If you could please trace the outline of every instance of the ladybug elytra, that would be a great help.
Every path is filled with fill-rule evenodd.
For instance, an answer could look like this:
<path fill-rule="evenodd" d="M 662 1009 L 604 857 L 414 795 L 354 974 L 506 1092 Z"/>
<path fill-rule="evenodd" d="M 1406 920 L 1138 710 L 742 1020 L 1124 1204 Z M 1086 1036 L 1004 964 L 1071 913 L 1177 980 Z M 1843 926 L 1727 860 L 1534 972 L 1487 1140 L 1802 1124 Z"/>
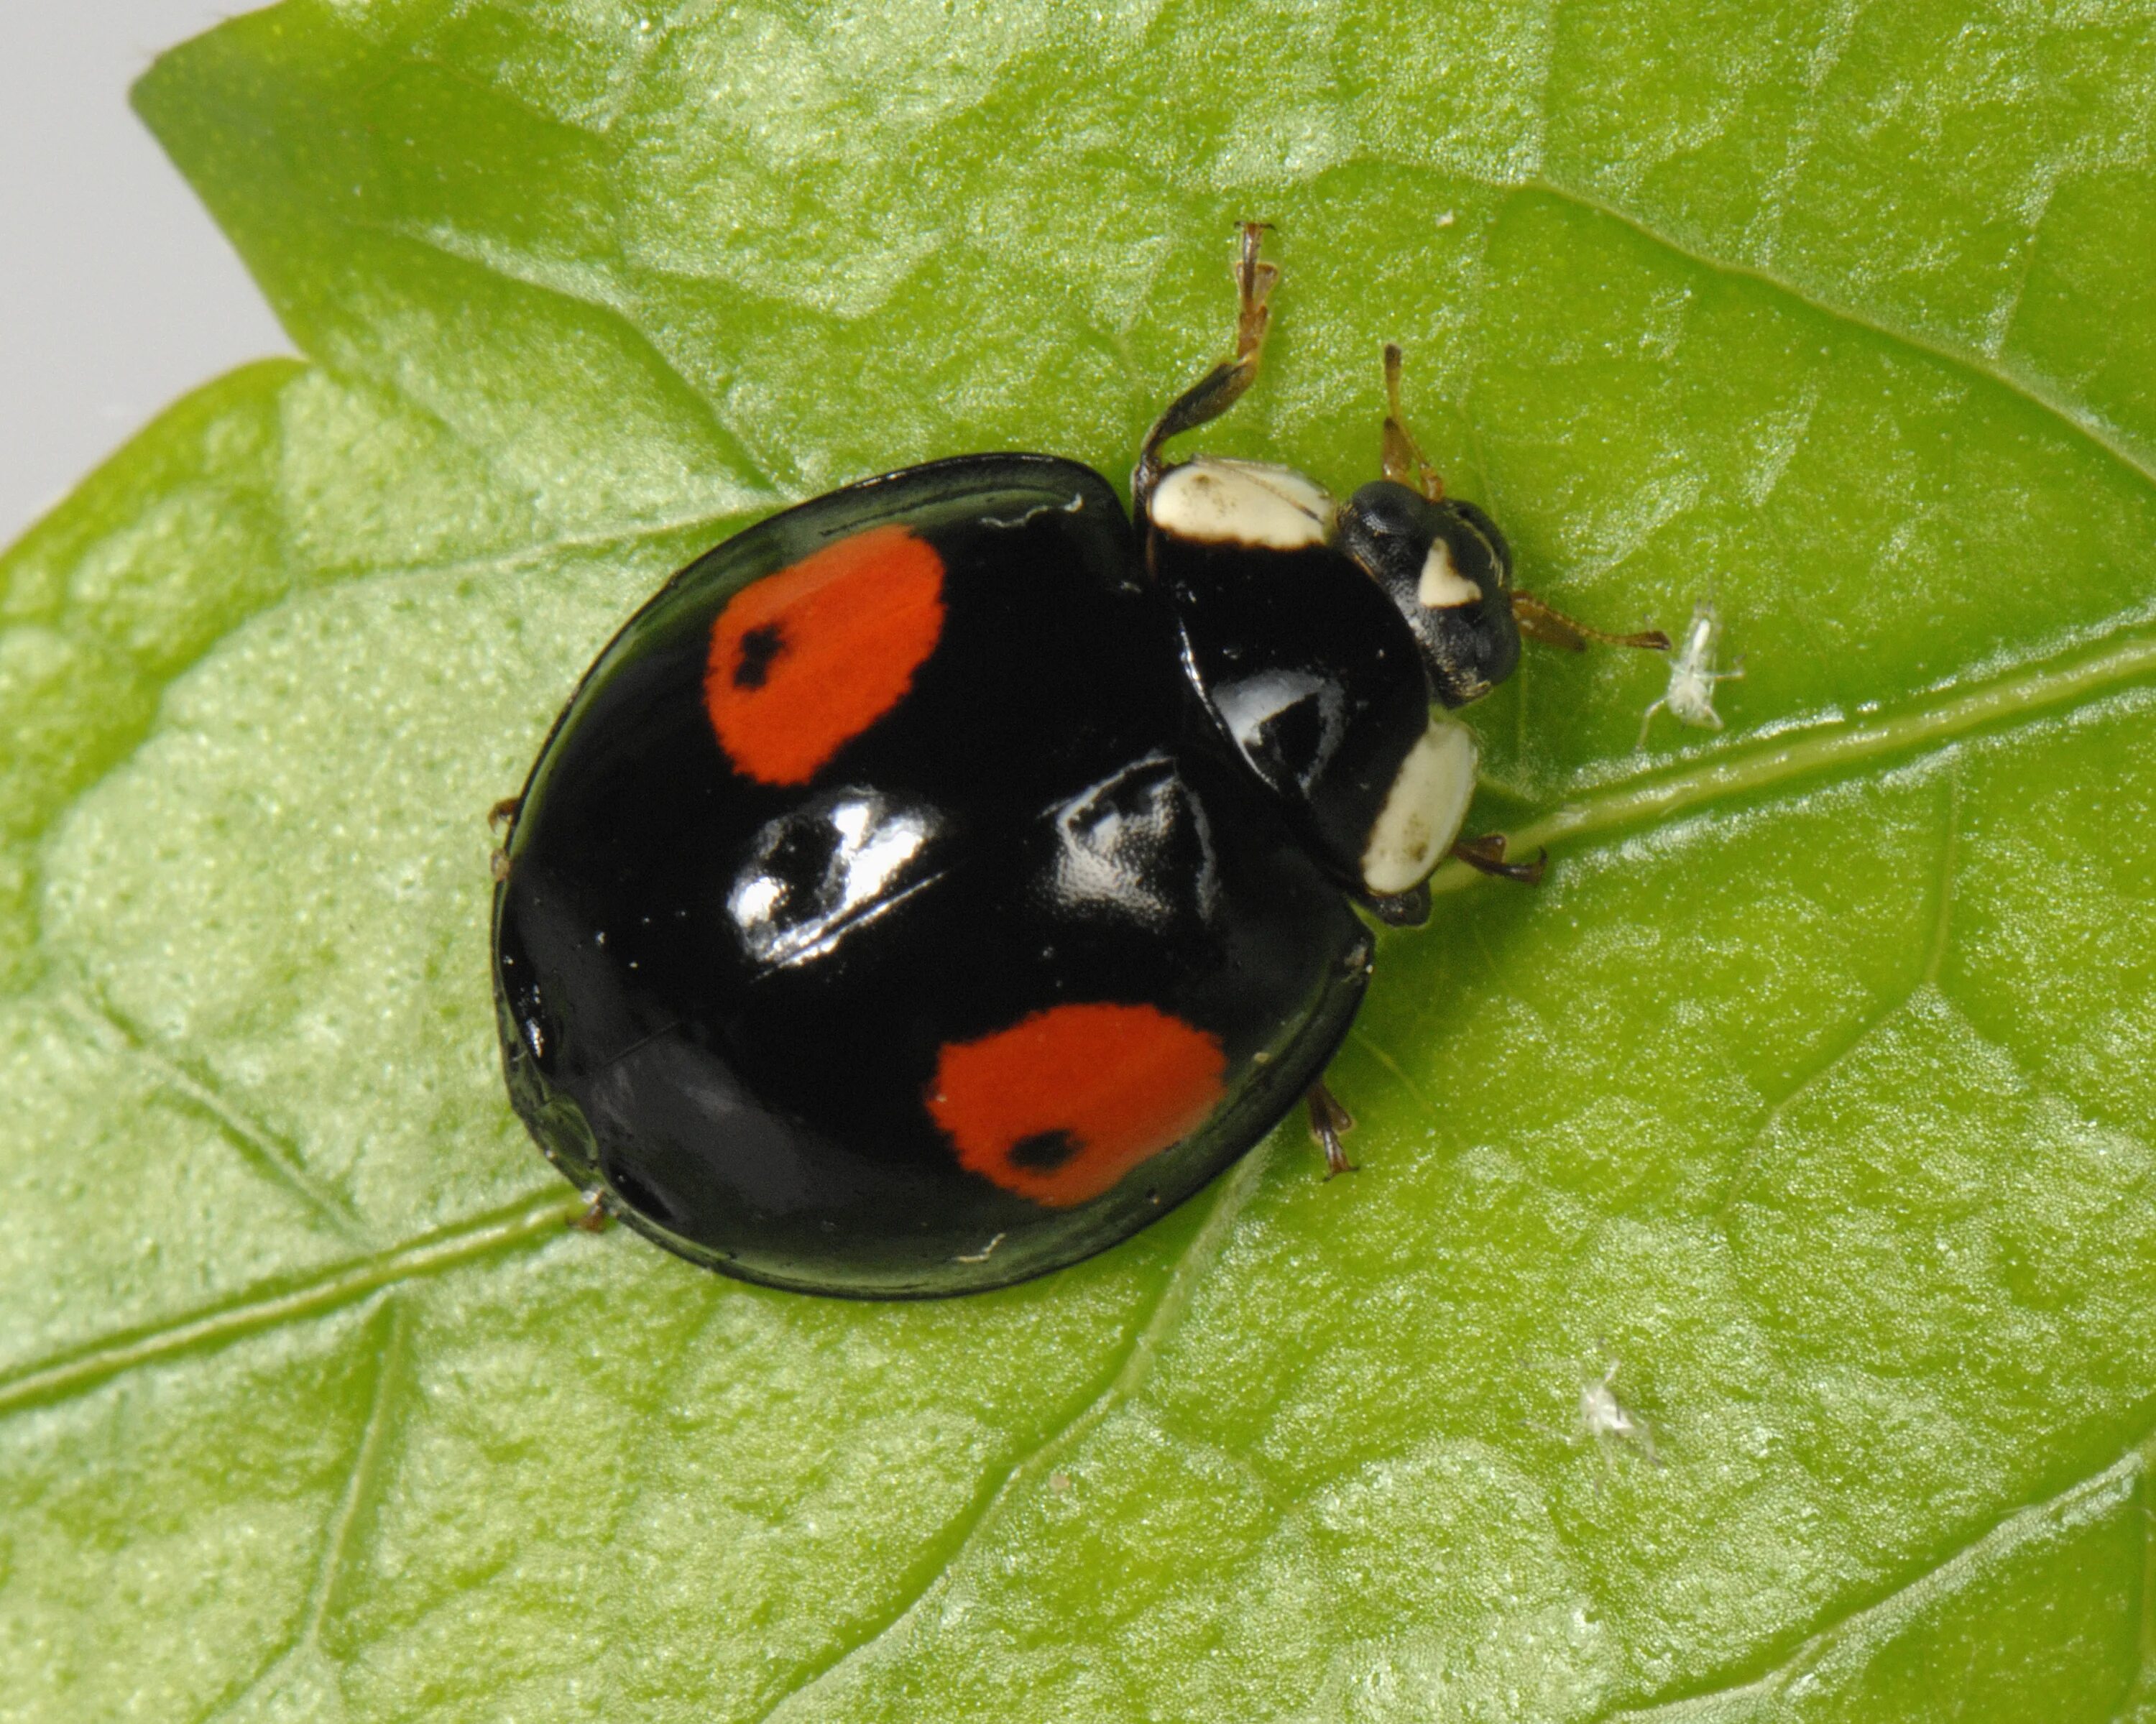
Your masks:
<path fill-rule="evenodd" d="M 1460 839 L 1478 761 L 1475 734 L 1450 715 L 1512 674 L 1524 633 L 1577 649 L 1589 637 L 1659 648 L 1661 636 L 1600 636 L 1514 591 L 1506 540 L 1480 509 L 1447 499 L 1400 418 L 1398 350 L 1388 347 L 1383 473 L 1343 503 L 1291 469 L 1224 458 L 1164 460 L 1166 442 L 1224 413 L 1255 377 L 1276 273 L 1251 223 L 1239 234 L 1235 349 L 1163 412 L 1141 446 L 1128 513 L 1094 469 L 1046 454 L 983 454 L 938 461 L 855 484 L 767 519 L 689 564 L 632 618 L 588 671 L 533 765 L 496 865 L 493 976 L 512 1102 L 548 1158 L 608 1210 L 681 1255 L 733 1275 L 796 1290 L 871 1297 L 932 1296 L 1007 1285 L 1102 1250 L 1196 1193 L 1301 1101 L 1336 1172 L 1348 1118 L 1321 1079 L 1364 993 L 1373 942 L 1356 906 L 1394 924 L 1428 916 L 1427 876 L 1446 855 L 1525 880 L 1541 866 L 1506 862 L 1502 839 Z"/>

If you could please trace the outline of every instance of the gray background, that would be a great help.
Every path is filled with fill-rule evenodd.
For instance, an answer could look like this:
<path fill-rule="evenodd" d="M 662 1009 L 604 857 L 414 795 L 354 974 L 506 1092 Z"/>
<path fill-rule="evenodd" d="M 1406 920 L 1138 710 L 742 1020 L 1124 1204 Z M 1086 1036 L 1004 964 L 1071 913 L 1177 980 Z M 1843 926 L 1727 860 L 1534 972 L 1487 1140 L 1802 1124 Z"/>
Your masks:
<path fill-rule="evenodd" d="M 0 0 L 0 546 L 12 541 L 95 464 L 175 396 L 241 362 L 290 348 L 234 252 L 126 104 L 127 88 L 158 50 L 249 6 L 204 0 Z"/>

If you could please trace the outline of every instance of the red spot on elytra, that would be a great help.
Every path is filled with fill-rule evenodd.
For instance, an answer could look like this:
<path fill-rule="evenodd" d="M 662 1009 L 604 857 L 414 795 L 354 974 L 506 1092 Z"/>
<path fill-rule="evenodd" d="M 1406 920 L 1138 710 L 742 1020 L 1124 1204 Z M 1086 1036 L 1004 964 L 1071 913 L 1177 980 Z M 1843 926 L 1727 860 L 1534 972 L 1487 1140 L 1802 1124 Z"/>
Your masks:
<path fill-rule="evenodd" d="M 1193 1132 L 1222 1100 L 1226 1060 L 1214 1035 L 1148 1005 L 1091 1003 L 1057 1005 L 977 1041 L 944 1046 L 927 1097 L 928 1111 L 956 1147 L 960 1164 L 1014 1192 L 1053 1208 L 1079 1204 L 1108 1191 L 1133 1167 Z"/>
<path fill-rule="evenodd" d="M 846 741 L 866 731 L 902 698 L 940 637 L 944 615 L 942 559 L 935 549 L 902 526 L 878 526 L 834 542 L 737 593 L 713 623 L 704 688 L 707 711 L 718 741 L 738 772 L 772 786 L 805 784 Z"/>

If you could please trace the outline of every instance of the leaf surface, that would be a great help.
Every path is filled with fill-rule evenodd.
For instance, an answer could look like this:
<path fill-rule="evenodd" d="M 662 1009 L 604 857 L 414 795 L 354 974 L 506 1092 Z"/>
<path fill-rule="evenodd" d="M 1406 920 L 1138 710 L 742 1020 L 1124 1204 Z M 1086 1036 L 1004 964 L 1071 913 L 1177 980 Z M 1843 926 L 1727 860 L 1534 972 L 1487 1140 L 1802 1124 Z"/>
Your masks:
<path fill-rule="evenodd" d="M 1671 4 L 962 7 L 284 1 L 167 55 L 137 95 L 309 357 L 236 372 L 154 423 L 0 563 L 0 1069 L 13 1121 L 0 1162 L 0 1717 L 1740 1719 L 2147 1717 L 2156 1278 L 2156 34 L 2148 8 Z M 1152 412 L 1225 338 L 1225 237 L 1244 215 L 1274 219 L 1285 275 L 1265 379 L 1209 441 L 1353 486 L 1375 466 L 1379 343 L 1406 346 L 1410 414 L 1431 457 L 1513 536 L 1524 585 L 1609 626 L 1676 625 L 1712 591 L 1747 676 L 1717 690 L 1727 731 L 1639 730 L 1659 661 L 1540 654 L 1484 708 L 1485 822 L 1556 851 L 1539 892 L 1443 872 L 1432 926 L 1384 940 L 1375 991 L 1335 1070 L 1364 1172 L 1327 1184 L 1286 1129 L 1186 1209 L 1092 1263 L 1004 1294 L 916 1307 L 834 1304 L 721 1282 L 624 1234 L 585 1236 L 502 1098 L 485 988 L 486 806 L 512 787 L 590 654 L 669 569 L 762 511 L 868 472 L 976 448 L 1050 449 L 1120 474 Z"/>

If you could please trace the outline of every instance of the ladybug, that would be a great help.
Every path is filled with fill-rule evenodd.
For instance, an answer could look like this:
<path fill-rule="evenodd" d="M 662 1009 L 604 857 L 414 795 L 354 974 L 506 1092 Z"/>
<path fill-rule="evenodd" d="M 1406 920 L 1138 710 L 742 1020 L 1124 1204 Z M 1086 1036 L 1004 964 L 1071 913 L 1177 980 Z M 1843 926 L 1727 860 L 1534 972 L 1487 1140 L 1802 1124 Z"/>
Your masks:
<path fill-rule="evenodd" d="M 1523 631 L 1576 649 L 1599 636 L 1514 591 L 1506 540 L 1481 509 L 1447 498 L 1400 419 L 1398 350 L 1389 346 L 1382 478 L 1341 503 L 1297 471 L 1240 459 L 1164 459 L 1163 445 L 1227 411 L 1255 377 L 1276 273 L 1255 223 L 1240 229 L 1235 351 L 1167 408 L 1141 445 L 1128 513 L 1097 471 L 1044 454 L 965 455 L 864 480 L 781 513 L 719 545 L 673 577 L 624 627 L 582 679 L 514 802 L 494 872 L 493 980 L 509 1095 L 545 1155 L 607 1213 L 697 1264 L 777 1288 L 869 1298 L 931 1297 L 1008 1285 L 1100 1252 L 1184 1201 L 1304 1102 L 1332 1171 L 1346 1170 L 1347 1114 L 1321 1080 L 1364 994 L 1378 920 L 1413 925 L 1428 916 L 1427 875 L 1446 856 L 1529 880 L 1542 865 L 1507 862 L 1501 838 L 1460 839 L 1476 777 L 1477 739 L 1451 715 L 1512 674 Z"/>

